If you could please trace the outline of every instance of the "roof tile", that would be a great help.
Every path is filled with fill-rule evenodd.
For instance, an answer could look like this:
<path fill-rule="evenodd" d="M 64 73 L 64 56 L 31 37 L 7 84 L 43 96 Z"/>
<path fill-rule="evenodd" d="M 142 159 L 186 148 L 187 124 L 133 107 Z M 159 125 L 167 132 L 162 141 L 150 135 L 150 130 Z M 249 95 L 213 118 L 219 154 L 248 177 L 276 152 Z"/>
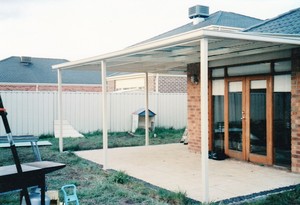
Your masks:
<path fill-rule="evenodd" d="M 261 23 L 246 29 L 245 32 L 257 32 L 266 33 L 287 34 L 300 34 L 300 8 L 296 8 L 298 9 L 295 9 L 280 15 L 274 18 L 270 19 L 267 20 Z"/>

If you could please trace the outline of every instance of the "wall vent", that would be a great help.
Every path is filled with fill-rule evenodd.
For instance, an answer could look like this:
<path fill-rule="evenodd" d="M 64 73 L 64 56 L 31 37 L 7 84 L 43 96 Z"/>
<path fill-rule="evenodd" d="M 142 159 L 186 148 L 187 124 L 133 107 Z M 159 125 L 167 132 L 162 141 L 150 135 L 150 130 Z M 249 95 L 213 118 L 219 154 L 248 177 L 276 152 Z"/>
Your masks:
<path fill-rule="evenodd" d="M 199 18 L 205 18 L 209 17 L 209 7 L 200 5 L 195 5 L 197 6 L 190 7 L 189 10 L 189 17 L 190 19 Z"/>

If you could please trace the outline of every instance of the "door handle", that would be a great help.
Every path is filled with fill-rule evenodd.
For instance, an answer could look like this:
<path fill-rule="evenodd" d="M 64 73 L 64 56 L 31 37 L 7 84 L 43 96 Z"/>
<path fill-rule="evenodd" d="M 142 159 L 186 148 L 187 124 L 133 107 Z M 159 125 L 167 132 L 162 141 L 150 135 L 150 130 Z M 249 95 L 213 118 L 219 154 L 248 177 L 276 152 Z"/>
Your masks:
<path fill-rule="evenodd" d="M 242 111 L 242 115 L 241 120 L 244 120 L 245 118 L 245 113 L 246 112 Z"/>

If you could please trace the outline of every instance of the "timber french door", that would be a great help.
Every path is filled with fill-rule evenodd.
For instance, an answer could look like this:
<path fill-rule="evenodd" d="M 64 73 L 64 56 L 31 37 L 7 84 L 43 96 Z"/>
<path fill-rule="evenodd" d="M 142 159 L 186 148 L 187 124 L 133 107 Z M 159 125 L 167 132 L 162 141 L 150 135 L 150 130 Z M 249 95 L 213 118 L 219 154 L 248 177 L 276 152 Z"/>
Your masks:
<path fill-rule="evenodd" d="M 272 122 L 273 120 L 272 107 L 272 96 L 273 84 L 271 76 L 260 76 L 256 77 L 229 78 L 225 80 L 225 106 L 224 113 L 225 121 L 224 119 L 225 137 L 225 152 L 228 156 L 242 160 L 251 161 L 256 163 L 269 164 L 273 164 Z"/>

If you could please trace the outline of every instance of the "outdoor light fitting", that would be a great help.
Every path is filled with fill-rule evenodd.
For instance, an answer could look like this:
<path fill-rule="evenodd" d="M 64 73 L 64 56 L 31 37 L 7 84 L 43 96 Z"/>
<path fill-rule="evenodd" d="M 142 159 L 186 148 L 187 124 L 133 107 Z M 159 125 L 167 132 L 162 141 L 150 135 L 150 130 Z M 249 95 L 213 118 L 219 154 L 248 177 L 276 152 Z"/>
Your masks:
<path fill-rule="evenodd" d="M 191 76 L 191 82 L 195 85 L 197 85 L 199 82 L 198 76 L 195 74 Z"/>

